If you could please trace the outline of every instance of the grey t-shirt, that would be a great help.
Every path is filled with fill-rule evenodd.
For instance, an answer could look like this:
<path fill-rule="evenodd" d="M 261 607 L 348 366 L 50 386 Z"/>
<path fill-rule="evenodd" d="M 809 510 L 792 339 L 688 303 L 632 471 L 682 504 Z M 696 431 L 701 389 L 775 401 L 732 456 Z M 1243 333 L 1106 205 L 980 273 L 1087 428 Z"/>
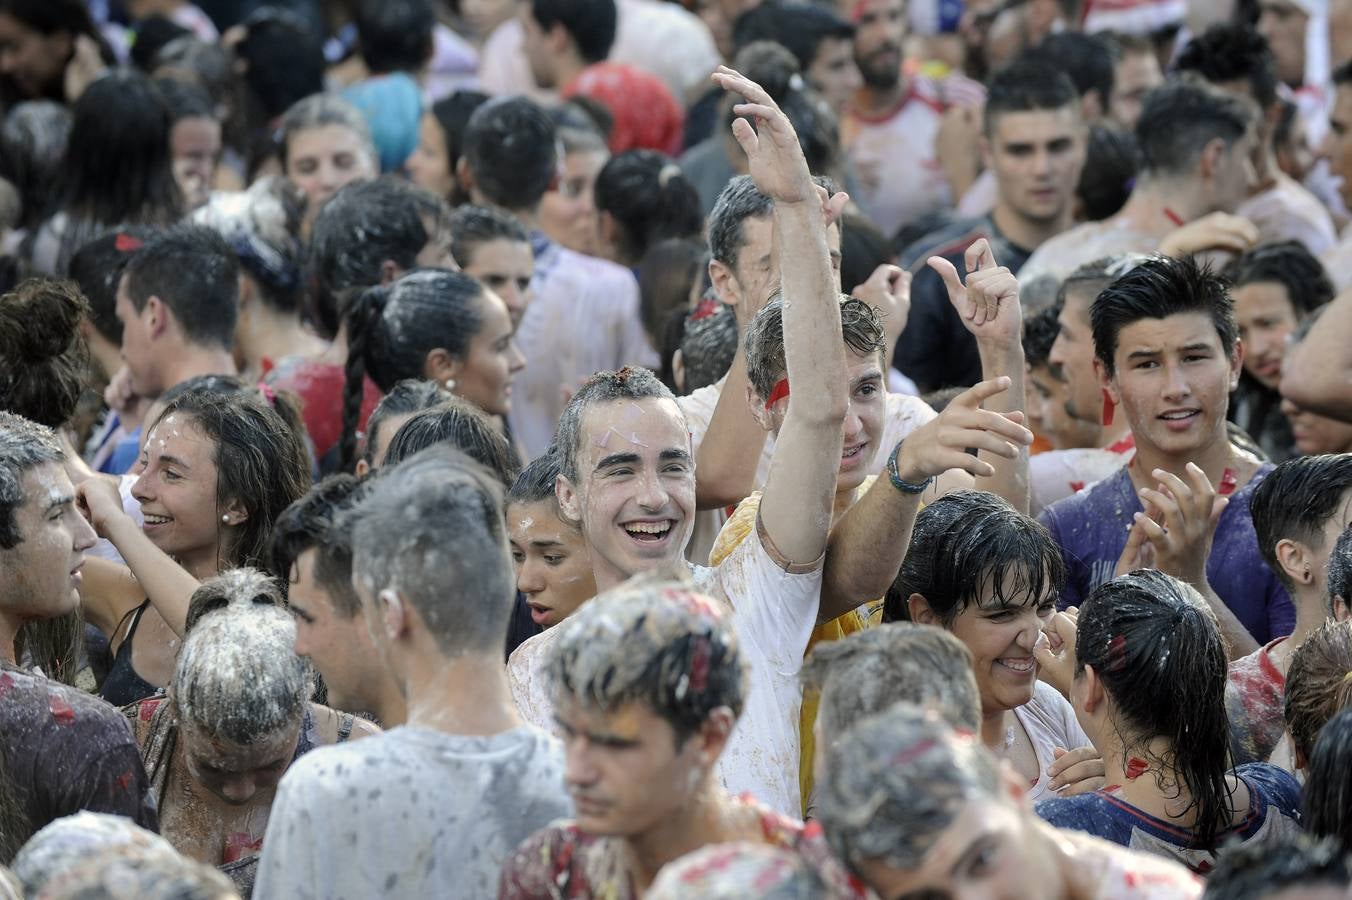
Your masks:
<path fill-rule="evenodd" d="M 360 741 L 315 750 L 295 763 L 281 782 L 270 815 L 255 890 L 255 897 L 338 900 L 376 897 L 423 898 L 482 898 L 495 896 L 503 863 L 522 841 L 554 820 L 573 814 L 564 786 L 562 752 L 557 740 L 528 725 L 489 737 L 456 736 L 418 727 L 404 726 Z"/>

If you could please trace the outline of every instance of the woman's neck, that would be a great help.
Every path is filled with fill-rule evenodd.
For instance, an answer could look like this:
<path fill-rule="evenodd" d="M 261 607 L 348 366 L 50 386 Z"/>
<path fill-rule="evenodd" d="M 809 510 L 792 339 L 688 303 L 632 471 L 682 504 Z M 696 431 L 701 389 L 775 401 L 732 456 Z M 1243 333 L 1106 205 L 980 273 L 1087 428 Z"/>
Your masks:
<path fill-rule="evenodd" d="M 306 330 L 296 317 L 265 310 L 260 303 L 251 313 L 247 336 L 241 343 L 249 373 L 254 376 L 262 376 L 265 361 L 273 362 L 292 355 L 311 357 L 320 356 L 328 347 L 328 343 Z"/>
<path fill-rule="evenodd" d="M 1114 795 L 1147 814 L 1173 823 L 1182 828 L 1191 828 L 1196 824 L 1198 811 L 1191 792 L 1175 770 L 1162 767 L 1160 761 L 1174 758 L 1173 746 L 1166 738 L 1157 737 L 1143 745 L 1136 746 L 1129 752 L 1123 749 L 1122 742 L 1114 737 L 1107 737 L 1101 746 L 1105 770 L 1104 791 Z"/>

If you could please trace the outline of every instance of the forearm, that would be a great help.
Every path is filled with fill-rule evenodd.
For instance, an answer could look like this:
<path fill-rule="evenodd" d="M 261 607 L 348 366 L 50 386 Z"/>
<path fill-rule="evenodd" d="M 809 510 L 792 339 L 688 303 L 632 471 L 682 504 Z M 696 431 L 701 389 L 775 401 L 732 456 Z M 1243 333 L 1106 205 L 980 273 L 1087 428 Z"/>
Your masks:
<path fill-rule="evenodd" d="M 747 408 L 746 395 L 748 380 L 743 346 L 740 342 L 702 441 L 696 451 L 697 506 L 700 510 L 720 508 L 738 503 L 754 490 L 755 477 L 767 434 Z"/>
<path fill-rule="evenodd" d="M 1009 346 L 991 346 L 984 342 L 978 342 L 983 380 L 991 380 L 1003 376 L 1010 378 L 1010 385 L 1007 390 L 990 398 L 982 405 L 989 410 L 1002 413 L 1019 412 L 1024 413 L 1026 424 L 1025 360 L 1021 344 L 1016 342 Z M 1012 459 L 984 451 L 979 452 L 978 457 L 991 465 L 995 472 L 989 476 L 976 476 L 975 489 L 991 492 L 1002 497 L 1022 513 L 1029 514 L 1031 503 L 1029 484 L 1029 455 L 1027 445 L 1015 444 L 1018 454 Z"/>
<path fill-rule="evenodd" d="M 185 630 L 187 611 L 192 596 L 201 583 L 154 544 L 128 516 L 107 527 L 109 538 L 123 558 L 147 598 L 176 635 L 182 636 Z"/>
<path fill-rule="evenodd" d="M 819 619 L 825 621 L 841 616 L 862 604 L 883 597 L 899 569 L 909 545 L 915 518 L 920 508 L 922 495 L 904 493 L 893 487 L 887 475 L 878 478 L 860 500 L 845 513 L 832 529 L 827 547 Z M 924 494 L 929 497 L 935 491 L 932 485 Z"/>

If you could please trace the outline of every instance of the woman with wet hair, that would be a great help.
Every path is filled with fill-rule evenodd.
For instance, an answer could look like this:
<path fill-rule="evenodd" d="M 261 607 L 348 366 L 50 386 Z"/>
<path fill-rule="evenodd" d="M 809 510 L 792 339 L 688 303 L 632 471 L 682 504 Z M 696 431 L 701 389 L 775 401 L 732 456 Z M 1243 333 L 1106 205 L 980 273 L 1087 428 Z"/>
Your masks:
<path fill-rule="evenodd" d="M 1287 675 L 1285 697 L 1285 711 L 1289 748 L 1279 747 L 1273 756 L 1273 761 L 1293 771 L 1304 769 L 1308 766 L 1322 728 L 1337 712 L 1352 705 L 1352 679 L 1347 676 L 1352 670 L 1352 621 L 1328 622 L 1309 637 L 1292 656 Z"/>
<path fill-rule="evenodd" d="M 237 566 L 265 564 L 271 525 L 279 513 L 307 491 L 310 483 L 309 459 L 302 436 L 274 406 L 279 400 L 253 390 L 238 392 L 195 387 L 169 400 L 160 414 L 148 422 L 137 477 L 130 490 L 140 507 L 141 525 L 126 512 L 116 484 L 92 478 L 78 490 L 94 528 L 118 550 L 128 567 L 93 559 L 86 564 L 81 596 L 85 618 L 108 637 L 115 661 L 99 693 L 116 706 L 144 698 L 168 683 L 173 671 L 174 649 L 184 630 L 188 601 L 200 580 Z"/>
<path fill-rule="evenodd" d="M 1224 699 L 1227 667 L 1227 649 L 1213 614 L 1195 588 L 1155 570 L 1140 570 L 1103 584 L 1086 599 L 1076 621 L 1070 698 L 1080 723 L 1103 755 L 1107 785 L 1091 794 L 1045 801 L 1036 807 L 1040 816 L 1058 827 L 1082 830 L 1105 839 L 1172 858 L 1199 873 L 1209 870 L 1224 847 L 1252 841 L 1268 842 L 1299 831 L 1300 787 L 1290 774 L 1268 763 L 1250 763 L 1230 769 L 1229 730 Z"/>
<path fill-rule="evenodd" d="M 650 247 L 666 238 L 701 238 L 703 228 L 698 192 L 682 173 L 676 162 L 663 154 L 652 150 L 629 150 L 610 159 L 598 174 L 594 188 L 600 255 L 631 269 L 636 268 Z"/>
<path fill-rule="evenodd" d="M 976 491 L 957 491 L 939 498 L 918 513 L 909 549 L 884 603 L 884 621 L 912 621 L 946 628 L 970 650 L 982 708 L 981 740 L 993 753 L 1009 761 L 1035 802 L 1073 784 L 1081 790 L 1102 784 L 1103 767 L 1065 698 L 1038 678 L 1039 665 L 1033 652 L 1054 612 L 1064 573 L 1060 552 L 1045 528 L 995 495 Z"/>
<path fill-rule="evenodd" d="M 452 397 L 432 408 L 415 414 L 399 427 L 389 442 L 384 461 L 385 466 L 394 465 L 428 447 L 443 443 L 454 447 L 492 472 L 504 490 L 510 487 L 520 472 L 521 463 L 510 443 L 487 414 L 465 400 Z"/>
<path fill-rule="evenodd" d="M 492 416 L 505 416 L 510 409 L 512 380 L 526 363 L 515 343 L 512 319 L 504 302 L 468 275 L 443 269 L 415 268 L 390 284 L 366 289 L 348 308 L 345 319 L 348 342 L 340 471 L 351 471 L 354 462 L 364 379 L 368 376 L 381 391 L 389 390 L 400 380 L 418 378 L 433 381 Z"/>
<path fill-rule="evenodd" d="M 283 173 L 305 198 L 301 233 L 308 236 L 315 217 L 323 204 L 343 187 L 355 181 L 375 178 L 379 173 L 379 162 L 368 124 L 358 109 L 345 99 L 333 94 L 317 94 L 301 100 L 287 110 L 280 123 L 281 160 Z"/>
<path fill-rule="evenodd" d="M 406 379 L 396 383 L 381 399 L 367 419 L 360 459 L 356 461 L 355 473 L 359 478 L 384 465 L 387 451 L 394 436 L 404 424 L 421 412 L 432 409 L 451 397 L 443 385 L 420 379 Z"/>
<path fill-rule="evenodd" d="M 1321 729 L 1306 769 L 1304 817 L 1303 823 L 1308 834 L 1318 838 L 1327 837 L 1335 839 L 1344 853 L 1352 852 L 1352 711 L 1344 709 L 1332 717 Z"/>
<path fill-rule="evenodd" d="M 163 836 L 184 856 L 222 868 L 245 896 L 249 896 L 276 785 L 292 763 L 311 749 L 379 732 L 371 723 L 309 702 L 311 679 L 307 663 L 294 652 L 295 626 L 274 580 L 258 570 L 241 567 L 205 582 L 193 593 L 185 618 L 185 635 L 168 692 L 126 707 L 157 802 Z"/>

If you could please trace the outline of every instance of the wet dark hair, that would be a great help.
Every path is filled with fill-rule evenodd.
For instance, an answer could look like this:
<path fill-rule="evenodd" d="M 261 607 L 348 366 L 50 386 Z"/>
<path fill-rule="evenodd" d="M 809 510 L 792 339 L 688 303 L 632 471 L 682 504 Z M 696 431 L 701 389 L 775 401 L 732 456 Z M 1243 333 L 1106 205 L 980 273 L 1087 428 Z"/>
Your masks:
<path fill-rule="evenodd" d="M 1220 138 L 1229 147 L 1244 136 L 1254 118 L 1254 112 L 1245 101 L 1229 95 L 1197 78 L 1180 77 L 1169 81 L 1148 93 L 1134 131 L 1142 152 L 1145 170 L 1153 174 L 1188 177 L 1202 151 L 1210 141 Z"/>
<path fill-rule="evenodd" d="M 1352 883 L 1352 860 L 1347 855 L 1346 848 L 1329 839 L 1317 841 L 1307 834 L 1294 834 L 1275 841 L 1249 842 L 1228 847 L 1207 877 L 1203 900 L 1266 900 L 1278 896 L 1304 896 L 1287 892 L 1302 888 L 1345 887 Z"/>
<path fill-rule="evenodd" d="M 719 194 L 708 219 L 708 239 L 712 257 L 734 271 L 745 240 L 742 226 L 747 219 L 768 217 L 773 212 L 773 201 L 760 192 L 749 175 L 739 175 L 731 179 Z"/>
<path fill-rule="evenodd" d="M 319 297 L 316 313 L 321 328 L 331 334 L 336 333 L 349 296 L 357 289 L 381 284 L 383 263 L 388 260 L 404 271 L 413 268 L 422 249 L 445 229 L 449 212 L 444 200 L 395 176 L 387 175 L 373 180 L 349 184 L 337 192 L 321 209 L 312 227 L 311 260 L 319 282 Z M 428 231 L 429 219 L 435 231 Z"/>
<path fill-rule="evenodd" d="M 490 99 L 488 94 L 473 90 L 458 90 L 433 104 L 429 110 L 437 121 L 443 133 L 447 151 L 449 172 L 455 174 L 456 165 L 464 152 L 464 141 L 468 123 L 475 110 Z"/>
<path fill-rule="evenodd" d="M 1227 358 L 1234 354 L 1238 331 L 1231 299 L 1227 292 L 1224 279 L 1191 256 L 1180 258 L 1154 256 L 1146 259 L 1102 290 L 1092 304 L 1090 318 L 1096 355 L 1111 376 L 1115 374 L 1115 357 L 1119 334 L 1125 327 L 1145 319 L 1164 319 L 1177 314 L 1200 313 L 1210 317 L 1217 333 L 1222 351 Z"/>
<path fill-rule="evenodd" d="M 577 467 L 582 438 L 582 419 L 588 407 L 599 404 L 623 400 L 660 399 L 674 399 L 673 393 L 649 369 L 638 367 L 626 367 L 616 371 L 599 371 L 590 376 L 572 397 L 559 418 L 553 442 L 560 456 L 560 471 L 563 476 L 576 483 L 579 475 Z"/>
<path fill-rule="evenodd" d="M 464 140 L 464 155 L 475 185 L 488 201 L 509 211 L 532 210 L 537 206 L 555 178 L 557 164 L 556 127 L 547 112 L 532 100 L 522 97 L 492 99 L 479 106 L 469 118 Z"/>
<path fill-rule="evenodd" d="M 1330 622 L 1318 628 L 1296 651 L 1289 662 L 1285 694 L 1284 715 L 1297 763 L 1310 760 L 1320 730 L 1335 713 L 1352 705 L 1352 682 L 1346 676 L 1352 669 L 1352 622 Z"/>
<path fill-rule="evenodd" d="M 65 175 L 63 168 L 72 120 L 71 112 L 66 106 L 51 101 L 43 100 L 20 103 L 11 108 L 0 124 L 0 177 L 10 182 L 19 196 L 21 207 L 18 224 L 34 232 L 50 213 L 64 186 Z"/>
<path fill-rule="evenodd" d="M 163 15 L 155 14 L 136 21 L 130 30 L 133 37 L 129 54 L 130 62 L 138 69 L 149 74 L 152 70 L 154 58 L 162 48 L 173 41 L 194 34 L 191 30 Z"/>
<path fill-rule="evenodd" d="M 73 414 L 85 385 L 87 349 L 78 326 L 88 311 L 87 302 L 73 281 L 35 278 L 20 283 L 15 290 L 0 297 L 0 408 L 52 428 L 63 426 Z"/>
<path fill-rule="evenodd" d="M 177 80 L 191 84 L 206 94 L 215 108 L 224 108 L 230 104 L 235 85 L 231 54 L 217 43 L 209 43 L 189 34 L 166 43 L 154 54 L 153 67 L 158 81 Z"/>
<path fill-rule="evenodd" d="M 8 550 L 18 546 L 24 539 L 19 530 L 15 515 L 29 500 L 23 489 L 23 477 L 29 471 L 44 464 L 64 462 L 65 455 L 53 431 L 49 428 L 5 409 L 0 409 L 0 549 Z"/>
<path fill-rule="evenodd" d="M 399 381 L 382 397 L 367 419 L 364 440 L 363 457 L 369 466 L 373 466 L 379 431 L 387 419 L 431 409 L 451 396 L 442 386 L 427 380 L 410 378 Z"/>
<path fill-rule="evenodd" d="M 1267 110 L 1277 98 L 1277 79 L 1274 57 L 1266 39 L 1254 28 L 1246 24 L 1226 22 L 1212 25 L 1201 35 L 1193 37 L 1180 52 L 1174 63 L 1176 70 L 1182 72 L 1195 72 L 1212 84 L 1246 81 L 1255 101 L 1263 110 Z"/>
<path fill-rule="evenodd" d="M 1233 288 L 1260 282 L 1271 282 L 1283 286 L 1298 320 L 1334 299 L 1334 286 L 1321 262 L 1301 242 L 1292 240 L 1262 244 L 1244 253 L 1225 267 L 1224 274 Z"/>
<path fill-rule="evenodd" d="M 341 473 L 325 478 L 281 512 L 273 526 L 269 549 L 269 558 L 272 571 L 278 574 L 284 585 L 289 584 L 293 567 L 301 555 L 311 549 L 316 551 L 313 571 L 315 580 L 327 593 L 334 611 L 344 618 L 351 619 L 359 612 L 360 603 L 351 582 L 352 556 L 350 533 L 337 526 L 339 516 L 359 501 L 366 483 L 349 474 Z"/>
<path fill-rule="evenodd" d="M 1098 93 L 1101 111 L 1108 114 L 1115 81 L 1115 65 L 1108 43 L 1098 36 L 1075 31 L 1065 31 L 1049 35 L 1035 47 L 1022 54 L 1017 62 L 1040 62 L 1067 74 L 1079 98 L 1092 92 Z M 994 78 L 1000 77 L 998 71 Z"/>
<path fill-rule="evenodd" d="M 707 298 L 686 315 L 680 347 L 684 369 L 682 392 L 687 395 L 703 387 L 714 384 L 727 374 L 734 360 L 738 344 L 738 337 L 735 316 L 730 306 Z"/>
<path fill-rule="evenodd" d="M 1053 64 L 1050 59 L 1035 52 L 1019 57 L 993 75 L 989 81 L 987 101 L 984 110 L 984 129 L 988 137 L 994 133 L 996 121 L 1000 116 L 1011 113 L 1043 111 L 1054 111 L 1069 107 L 1079 116 L 1080 92 L 1064 64 Z M 1101 97 L 1105 107 L 1111 90 L 1111 77 L 1108 89 Z M 1113 72 L 1110 63 L 1107 71 Z"/>
<path fill-rule="evenodd" d="M 783 298 L 777 294 L 759 311 L 748 325 L 744 337 L 744 347 L 747 371 L 752 387 L 763 400 L 769 398 L 777 381 L 784 377 L 787 371 L 783 330 Z M 881 356 L 886 344 L 885 335 L 877 310 L 857 298 L 839 295 L 839 305 L 844 342 L 852 352 L 862 357 L 876 355 L 884 365 Z"/>
<path fill-rule="evenodd" d="M 1352 710 L 1344 709 L 1334 715 L 1320 730 L 1305 771 L 1303 825 L 1310 836 L 1334 838 L 1344 854 L 1352 850 Z M 1345 863 L 1343 885 L 1348 883 Z"/>
<path fill-rule="evenodd" d="M 432 408 L 415 414 L 396 431 L 387 448 L 384 466 L 392 466 L 428 447 L 438 444 L 448 444 L 485 467 L 497 478 L 504 490 L 515 481 L 521 467 L 520 461 L 506 438 L 485 413 L 466 401 L 452 397 Z"/>
<path fill-rule="evenodd" d="M 619 227 L 617 246 L 620 256 L 629 264 L 636 264 L 654 243 L 665 238 L 700 237 L 703 225 L 698 193 L 672 158 L 653 150 L 637 149 L 619 153 L 606 162 L 597 177 L 594 190 L 596 210 L 610 215 Z"/>
<path fill-rule="evenodd" d="M 794 55 L 802 72 L 807 72 L 815 62 L 821 43 L 829 39 L 849 41 L 854 39 L 855 26 L 826 6 L 813 3 L 786 2 L 782 0 L 767 0 L 738 16 L 732 24 L 732 38 L 735 51 L 757 41 L 771 41 L 781 45 Z"/>
<path fill-rule="evenodd" d="M 67 189 L 62 207 L 73 216 L 110 226 L 125 223 L 170 224 L 182 213 L 183 199 L 172 172 L 169 141 L 170 117 L 165 99 L 147 76 L 130 70 L 117 70 L 92 82 L 75 103 L 63 174 Z"/>
<path fill-rule="evenodd" d="M 1076 636 L 1077 678 L 1091 665 L 1114 705 L 1113 724 L 1121 740 L 1124 754 L 1142 754 L 1170 772 L 1156 776 L 1162 790 L 1173 784 L 1192 798 L 1185 812 L 1195 810 L 1191 847 L 1214 852 L 1218 837 L 1227 828 L 1232 814 L 1225 777 L 1230 766 L 1229 725 L 1225 704 L 1227 657 L 1225 643 L 1203 599 L 1188 585 L 1155 570 L 1138 570 L 1095 588 L 1080 608 Z M 1146 749 L 1154 737 L 1164 737 L 1169 745 L 1160 757 Z"/>
<path fill-rule="evenodd" d="M 1031 370 L 1048 365 L 1049 352 L 1059 333 L 1058 321 L 1061 310 L 1059 303 L 1042 310 L 1026 319 L 1024 323 L 1022 346 L 1024 350 L 1026 364 Z"/>
<path fill-rule="evenodd" d="M 645 331 L 654 347 L 661 349 L 666 330 L 673 315 L 689 310 L 691 292 L 696 282 L 706 279 L 708 255 L 702 237 L 673 237 L 656 242 L 647 249 L 638 265 L 638 276 L 640 296 L 639 315 Z"/>
<path fill-rule="evenodd" d="M 357 0 L 353 16 L 360 55 L 370 73 L 376 75 L 398 72 L 415 73 L 425 65 L 433 53 L 433 29 L 437 21 L 431 3 L 426 0 Z"/>
<path fill-rule="evenodd" d="M 1334 598 L 1341 598 L 1346 606 L 1352 609 L 1352 528 L 1347 528 L 1339 537 L 1329 557 L 1328 566 L 1326 599 L 1328 611 L 1332 612 Z"/>
<path fill-rule="evenodd" d="M 484 288 L 476 280 L 460 272 L 430 268 L 413 268 L 389 285 L 369 288 L 361 293 L 348 309 L 345 319 L 349 344 L 343 414 L 344 427 L 340 453 L 341 470 L 349 471 L 355 461 L 356 433 L 363 393 L 363 381 L 368 375 L 383 392 L 389 390 L 400 380 L 422 378 L 427 355 L 434 349 L 443 349 L 454 356 L 465 358 L 473 339 L 482 326 Z"/>
<path fill-rule="evenodd" d="M 168 400 L 158 419 L 147 426 L 147 433 L 171 416 L 185 416 L 214 443 L 213 460 L 217 468 L 216 513 L 233 500 L 243 506 L 249 516 L 237 529 L 218 566 L 221 570 L 236 566 L 266 567 L 272 524 L 283 509 L 304 495 L 311 485 L 309 459 L 303 437 L 256 391 L 225 393 L 197 387 Z"/>
<path fill-rule="evenodd" d="M 908 621 L 910 595 L 922 595 L 940 623 L 947 629 L 967 607 L 981 603 L 981 593 L 988 588 L 992 595 L 986 606 L 1021 607 L 1056 599 L 1065 580 L 1065 568 L 1060 549 L 1044 526 L 1014 509 L 1004 500 L 987 492 L 963 490 L 943 495 L 925 507 L 916 518 L 910 546 L 884 602 L 884 621 Z"/>
<path fill-rule="evenodd" d="M 561 25 L 573 39 L 583 60 L 588 63 L 601 62 L 608 57 L 616 36 L 618 21 L 617 0 L 531 0 L 531 11 L 533 17 L 543 30 L 549 31 L 557 24 Z"/>
<path fill-rule="evenodd" d="M 326 65 L 321 40 L 298 16 L 275 7 L 265 7 L 254 12 L 243 21 L 244 36 L 233 48 L 235 58 L 246 66 L 240 80 L 248 118 L 254 128 L 264 127 L 304 98 L 323 92 L 325 88 L 324 77 Z"/>
<path fill-rule="evenodd" d="M 479 245 L 496 240 L 530 244 L 530 235 L 516 218 L 494 208 L 465 204 L 455 209 L 450 220 L 451 242 L 451 253 L 460 266 L 470 266 L 476 249 Z"/>
<path fill-rule="evenodd" d="M 1101 221 L 1119 212 L 1130 196 L 1143 163 L 1141 150 L 1134 134 L 1109 124 L 1095 123 L 1090 126 L 1085 163 L 1075 191 L 1081 205 L 1081 213 L 1086 221 Z"/>
<path fill-rule="evenodd" d="M 1316 551 L 1322 549 L 1324 542 L 1323 530 L 1328 520 L 1339 512 L 1344 496 L 1352 487 L 1352 453 L 1298 457 L 1283 462 L 1265 477 L 1255 490 L 1250 501 L 1250 511 L 1260 551 L 1266 563 L 1291 592 L 1295 586 L 1277 559 L 1276 546 L 1283 538 L 1297 541 Z"/>
<path fill-rule="evenodd" d="M 95 330 L 111 343 L 120 345 L 123 327 L 115 312 L 117 289 L 126 266 L 134 254 L 155 233 L 147 228 L 131 227 L 108 233 L 83 245 L 72 255 L 69 266 L 69 276 L 79 287 L 89 304 L 88 317 Z"/>
<path fill-rule="evenodd" d="M 847 291 L 865 283 L 880 265 L 894 262 L 894 255 L 887 237 L 866 216 L 848 211 L 840 220 L 841 248 L 841 284 Z"/>
<path fill-rule="evenodd" d="M 134 308 L 140 313 L 151 296 L 158 297 L 172 312 L 185 337 L 195 344 L 232 348 L 238 313 L 238 260 L 221 236 L 213 229 L 196 225 L 178 225 L 149 239 L 127 264 L 124 273 L 127 294 Z"/>
<path fill-rule="evenodd" d="M 557 498 L 555 488 L 557 476 L 560 472 L 560 463 L 558 451 L 552 444 L 546 452 L 529 463 L 522 469 L 509 488 L 506 498 L 507 505 L 515 503 L 524 504 L 543 502 L 549 502 L 557 508 Z M 560 516 L 560 519 L 576 528 L 577 524 Z"/>

